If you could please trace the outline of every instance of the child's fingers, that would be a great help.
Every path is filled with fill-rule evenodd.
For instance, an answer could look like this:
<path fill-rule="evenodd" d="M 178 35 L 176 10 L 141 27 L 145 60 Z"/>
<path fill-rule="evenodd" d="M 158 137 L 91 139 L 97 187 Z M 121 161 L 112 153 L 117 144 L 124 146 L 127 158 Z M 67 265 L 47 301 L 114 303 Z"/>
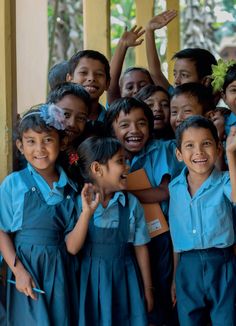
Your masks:
<path fill-rule="evenodd" d="M 141 43 L 145 40 L 143 39 L 140 40 L 135 42 L 135 46 L 139 46 L 137 45 L 143 44 Z"/>
<path fill-rule="evenodd" d="M 37 299 L 36 295 L 33 291 L 32 286 L 28 286 L 26 290 L 26 292 L 28 295 L 29 296 L 34 300 L 35 300 Z"/>

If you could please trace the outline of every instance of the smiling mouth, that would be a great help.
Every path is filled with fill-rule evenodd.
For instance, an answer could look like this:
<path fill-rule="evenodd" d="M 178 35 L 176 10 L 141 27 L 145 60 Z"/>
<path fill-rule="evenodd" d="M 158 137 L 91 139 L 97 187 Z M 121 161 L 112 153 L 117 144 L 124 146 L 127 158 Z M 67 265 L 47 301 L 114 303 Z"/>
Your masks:
<path fill-rule="evenodd" d="M 97 91 L 98 89 L 98 87 L 94 86 L 84 86 L 84 87 L 89 94 L 91 92 L 92 93 Z"/>
<path fill-rule="evenodd" d="M 154 121 L 163 121 L 163 117 L 161 116 L 154 116 Z"/>
<path fill-rule="evenodd" d="M 39 160 L 47 158 L 47 156 L 42 156 L 38 157 L 33 157 L 38 160 Z"/>
<path fill-rule="evenodd" d="M 126 138 L 126 140 L 129 144 L 129 142 L 140 143 L 142 141 L 142 137 L 128 137 L 130 138 Z"/>
<path fill-rule="evenodd" d="M 200 164 L 204 164 L 209 160 L 205 159 L 196 159 L 192 161 L 194 162 L 192 163 Z"/>

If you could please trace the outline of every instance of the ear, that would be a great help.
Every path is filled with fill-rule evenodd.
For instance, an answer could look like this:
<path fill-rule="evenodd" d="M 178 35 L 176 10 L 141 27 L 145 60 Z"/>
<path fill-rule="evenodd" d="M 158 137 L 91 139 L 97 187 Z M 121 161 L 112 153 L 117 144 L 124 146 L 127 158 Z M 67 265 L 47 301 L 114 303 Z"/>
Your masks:
<path fill-rule="evenodd" d="M 175 153 L 178 161 L 181 162 L 183 161 L 183 159 L 181 151 L 177 148 L 176 147 Z"/>
<path fill-rule="evenodd" d="M 23 144 L 21 140 L 17 139 L 16 142 L 16 146 L 21 153 L 22 154 L 24 154 Z"/>
<path fill-rule="evenodd" d="M 100 163 L 96 161 L 92 162 L 92 163 L 90 167 L 92 174 L 95 176 L 101 177 L 103 175 L 103 171 L 102 167 Z"/>
<path fill-rule="evenodd" d="M 211 84 L 212 80 L 213 79 L 209 76 L 206 76 L 201 79 L 201 84 L 202 84 L 206 87 L 207 87 Z"/>
<path fill-rule="evenodd" d="M 66 76 L 66 81 L 69 82 L 70 82 L 74 79 L 73 78 L 68 72 Z"/>

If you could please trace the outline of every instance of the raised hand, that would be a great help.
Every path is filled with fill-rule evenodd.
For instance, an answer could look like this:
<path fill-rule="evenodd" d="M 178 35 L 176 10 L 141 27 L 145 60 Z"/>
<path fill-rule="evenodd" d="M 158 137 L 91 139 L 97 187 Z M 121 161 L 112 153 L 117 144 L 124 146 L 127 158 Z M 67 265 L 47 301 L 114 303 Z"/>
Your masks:
<path fill-rule="evenodd" d="M 83 211 L 84 212 L 88 213 L 90 216 L 91 217 L 96 209 L 99 203 L 100 199 L 100 197 L 98 192 L 96 192 L 95 187 L 90 183 L 86 183 L 83 188 L 81 192 L 82 203 L 82 207 Z"/>
<path fill-rule="evenodd" d="M 141 27 L 137 27 L 137 25 L 136 25 L 128 31 L 127 28 L 125 31 L 122 36 L 120 40 L 127 48 L 130 47 L 134 47 L 140 45 L 143 41 L 144 40 L 139 38 L 145 33 L 145 30 Z"/>
<path fill-rule="evenodd" d="M 161 28 L 165 26 L 177 16 L 177 11 L 175 10 L 167 10 L 158 15 L 154 16 L 148 23 L 146 29 L 148 29 L 154 31 Z"/>

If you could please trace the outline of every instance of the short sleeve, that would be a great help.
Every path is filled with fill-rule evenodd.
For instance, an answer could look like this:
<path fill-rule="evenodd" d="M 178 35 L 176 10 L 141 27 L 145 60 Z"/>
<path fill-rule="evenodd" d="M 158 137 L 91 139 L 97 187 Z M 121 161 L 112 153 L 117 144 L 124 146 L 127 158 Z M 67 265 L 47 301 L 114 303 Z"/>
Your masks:
<path fill-rule="evenodd" d="M 18 173 L 13 173 L 6 177 L 0 186 L 0 229 L 6 232 L 14 232 L 20 229 L 22 224 L 23 214 L 24 200 L 24 196 L 28 188 L 22 183 Z"/>
<path fill-rule="evenodd" d="M 149 242 L 151 240 L 150 239 L 146 222 L 144 214 L 144 211 L 142 206 L 136 197 L 128 193 L 129 197 L 129 204 L 131 216 L 130 217 L 130 236 L 133 239 L 129 239 L 133 244 L 134 245 L 143 245 Z"/>

